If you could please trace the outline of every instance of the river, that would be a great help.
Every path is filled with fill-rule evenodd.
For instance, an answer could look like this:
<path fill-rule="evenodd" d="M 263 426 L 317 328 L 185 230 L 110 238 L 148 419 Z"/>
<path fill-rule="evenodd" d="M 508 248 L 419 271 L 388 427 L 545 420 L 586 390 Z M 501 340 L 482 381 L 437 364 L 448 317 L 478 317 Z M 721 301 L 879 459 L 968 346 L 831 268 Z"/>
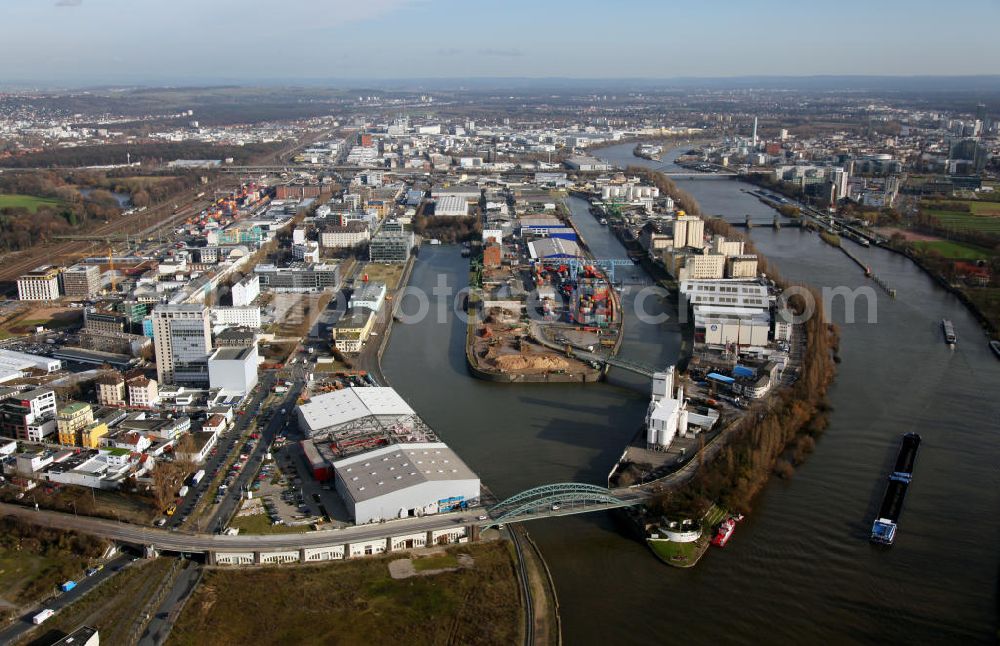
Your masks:
<path fill-rule="evenodd" d="M 854 324 L 844 324 L 844 307 L 833 307 L 833 320 L 842 325 L 842 363 L 830 396 L 833 409 L 830 426 L 805 464 L 788 480 L 772 479 L 724 551 L 713 548 L 695 569 L 679 570 L 660 564 L 643 545 L 625 536 L 608 513 L 531 522 L 527 527 L 542 549 L 557 585 L 566 644 L 661 643 L 692 639 L 698 643 L 995 642 L 1000 492 L 997 475 L 1000 363 L 988 351 L 982 332 L 963 306 L 905 258 L 882 250 L 854 248 L 898 292 L 895 301 L 876 291 L 877 323 L 869 324 L 863 305 Z M 395 327 L 382 364 L 391 383 L 500 497 L 547 482 L 572 481 L 602 483 L 644 415 L 648 386 L 638 377 L 615 374 L 611 384 L 569 385 L 499 385 L 471 379 L 464 365 L 464 324 L 453 315 Z M 809 232 L 756 228 L 750 233 L 758 247 L 787 278 L 817 286 L 856 288 L 868 284 L 857 266 Z M 890 550 L 873 549 L 866 537 L 901 432 L 918 430 L 924 439 L 895 547 Z M 769 222 L 774 212 L 741 190 L 746 185 L 725 179 L 677 180 L 708 212 L 741 222 L 746 214 Z M 666 365 L 677 357 L 680 340 L 674 323 L 639 324 L 626 297 L 625 341 L 621 355 L 647 364 Z M 465 284 L 468 266 L 456 247 L 423 247 L 410 284 L 430 291 L 441 274 L 457 289 Z M 570 200 L 574 220 L 597 257 L 621 257 L 619 243 L 586 212 L 585 202 Z M 662 164 L 634 158 L 631 144 L 601 150 L 599 156 L 617 164 L 671 169 L 676 150 Z M 939 319 L 952 318 L 960 340 L 954 352 L 943 345 Z"/>

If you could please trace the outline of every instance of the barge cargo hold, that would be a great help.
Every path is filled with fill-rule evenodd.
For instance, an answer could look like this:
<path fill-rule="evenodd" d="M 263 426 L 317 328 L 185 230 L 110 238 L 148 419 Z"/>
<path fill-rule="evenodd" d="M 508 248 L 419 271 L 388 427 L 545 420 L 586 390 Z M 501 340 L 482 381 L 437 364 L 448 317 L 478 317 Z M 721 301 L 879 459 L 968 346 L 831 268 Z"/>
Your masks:
<path fill-rule="evenodd" d="M 886 488 L 879 511 L 878 516 L 873 525 L 870 539 L 873 544 L 892 545 L 896 536 L 897 525 L 909 484 L 912 478 L 914 465 L 921 438 L 918 433 L 908 433 L 903 436 L 893 472 L 889 476 Z"/>

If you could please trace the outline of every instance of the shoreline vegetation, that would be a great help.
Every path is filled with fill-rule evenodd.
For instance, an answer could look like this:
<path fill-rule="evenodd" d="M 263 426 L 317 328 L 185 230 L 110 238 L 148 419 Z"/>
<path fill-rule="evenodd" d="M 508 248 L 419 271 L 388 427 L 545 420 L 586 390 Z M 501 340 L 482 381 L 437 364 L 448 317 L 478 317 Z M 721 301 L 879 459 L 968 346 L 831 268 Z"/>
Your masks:
<path fill-rule="evenodd" d="M 755 247 L 751 239 L 720 218 L 705 218 L 706 232 L 742 240 L 746 243 L 747 253 L 758 255 L 759 270 L 773 280 L 782 291 L 794 286 L 812 295 L 812 303 L 807 303 L 803 295 L 789 297 L 789 308 L 799 315 L 809 306 L 815 307 L 814 314 L 804 322 L 805 349 L 799 378 L 794 384 L 776 391 L 770 399 L 767 408 L 755 407 L 734 428 L 727 443 L 687 481 L 662 493 L 645 507 L 645 520 L 664 518 L 702 518 L 717 506 L 743 515 L 751 511 L 753 500 L 772 475 L 787 479 L 815 448 L 817 439 L 827 427 L 830 408 L 826 394 L 836 374 L 836 355 L 839 344 L 839 333 L 835 325 L 826 323 L 821 299 L 816 289 L 785 280 L 777 270 Z M 671 197 L 679 208 L 692 215 L 702 215 L 702 209 L 696 199 L 658 171 L 629 165 L 624 172 L 642 177 Z M 693 565 L 702 554 L 681 559 L 684 566 Z M 715 528 L 705 525 L 704 532 Z M 676 565 L 658 555 L 666 563 Z"/>

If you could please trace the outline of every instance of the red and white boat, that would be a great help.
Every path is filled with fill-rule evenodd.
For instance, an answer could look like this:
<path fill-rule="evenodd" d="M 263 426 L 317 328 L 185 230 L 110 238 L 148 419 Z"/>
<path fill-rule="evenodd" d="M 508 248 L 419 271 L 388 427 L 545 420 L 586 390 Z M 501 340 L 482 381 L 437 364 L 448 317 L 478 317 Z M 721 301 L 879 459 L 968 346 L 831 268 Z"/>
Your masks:
<path fill-rule="evenodd" d="M 737 522 L 743 519 L 742 515 L 728 518 L 719 525 L 712 540 L 712 544 L 720 547 L 724 547 L 734 532 Z"/>

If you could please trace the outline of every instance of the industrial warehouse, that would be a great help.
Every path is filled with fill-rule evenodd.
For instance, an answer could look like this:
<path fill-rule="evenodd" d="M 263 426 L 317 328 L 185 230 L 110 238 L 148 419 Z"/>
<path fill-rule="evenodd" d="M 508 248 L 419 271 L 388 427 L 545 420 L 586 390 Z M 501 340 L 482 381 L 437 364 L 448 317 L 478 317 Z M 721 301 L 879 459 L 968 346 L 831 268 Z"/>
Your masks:
<path fill-rule="evenodd" d="M 337 491 L 356 524 L 451 511 L 477 505 L 480 497 L 480 480 L 452 449 L 446 446 L 393 389 L 388 387 L 353 387 L 315 397 L 297 408 L 298 421 L 306 439 L 300 443 L 314 477 L 322 482 L 333 479 Z"/>

